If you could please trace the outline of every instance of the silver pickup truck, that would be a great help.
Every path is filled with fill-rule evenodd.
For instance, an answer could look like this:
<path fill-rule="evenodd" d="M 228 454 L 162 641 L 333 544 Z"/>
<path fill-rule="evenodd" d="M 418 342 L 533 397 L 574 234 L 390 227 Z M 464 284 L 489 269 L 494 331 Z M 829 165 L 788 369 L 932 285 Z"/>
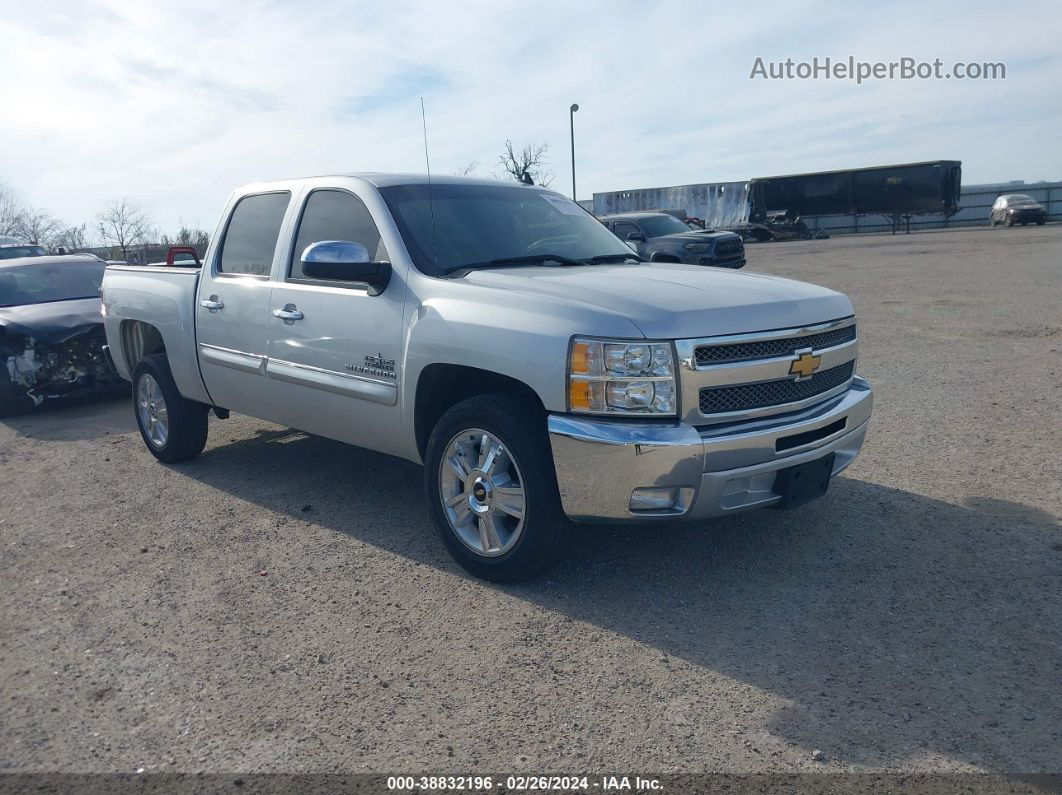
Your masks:
<path fill-rule="evenodd" d="M 423 464 L 431 517 L 449 551 L 465 569 L 491 580 L 513 580 L 532 575 L 559 558 L 574 522 L 643 522 L 701 519 L 758 507 L 793 507 L 824 493 L 831 478 L 851 463 L 862 446 L 871 412 L 872 390 L 855 372 L 858 340 L 852 305 L 841 293 L 788 279 L 677 263 L 647 263 L 573 201 L 543 188 L 492 181 L 400 175 L 352 174 L 248 185 L 231 194 L 202 267 L 108 266 L 102 291 L 108 346 L 120 375 L 132 381 L 135 416 L 148 450 L 165 463 L 191 459 L 205 448 L 210 410 L 223 419 L 231 410 Z"/>

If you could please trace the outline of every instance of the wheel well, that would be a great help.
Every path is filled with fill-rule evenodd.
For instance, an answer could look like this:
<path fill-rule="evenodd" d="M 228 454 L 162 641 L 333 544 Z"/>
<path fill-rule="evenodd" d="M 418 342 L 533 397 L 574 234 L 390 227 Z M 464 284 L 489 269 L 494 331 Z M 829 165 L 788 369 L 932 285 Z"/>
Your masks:
<path fill-rule="evenodd" d="M 137 320 L 125 320 L 120 326 L 122 350 L 123 357 L 131 374 L 141 359 L 156 353 L 165 353 L 165 345 L 161 334 L 157 328 L 145 322 Z"/>
<path fill-rule="evenodd" d="M 423 458 L 432 430 L 441 416 L 451 407 L 462 400 L 481 394 L 507 394 L 530 399 L 544 412 L 541 401 L 532 388 L 519 380 L 497 373 L 473 367 L 449 364 L 431 364 L 422 371 L 417 386 L 414 417 L 416 440 L 419 452 Z"/>
<path fill-rule="evenodd" d="M 680 258 L 674 255 L 666 254 L 653 254 L 650 261 L 657 262 L 670 262 L 677 263 L 681 262 Z"/>

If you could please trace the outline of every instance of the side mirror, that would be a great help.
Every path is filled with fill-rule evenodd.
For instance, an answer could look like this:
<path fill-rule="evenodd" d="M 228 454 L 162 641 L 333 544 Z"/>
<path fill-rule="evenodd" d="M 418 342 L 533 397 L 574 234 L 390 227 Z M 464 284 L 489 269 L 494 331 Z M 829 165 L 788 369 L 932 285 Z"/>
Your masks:
<path fill-rule="evenodd" d="M 378 294 L 386 288 L 391 275 L 391 264 L 385 261 L 373 262 L 368 250 L 363 244 L 350 241 L 322 241 L 311 244 L 303 251 L 301 257 L 303 274 L 308 278 L 336 281 L 364 283 L 368 285 L 372 294 Z"/>
<path fill-rule="evenodd" d="M 635 243 L 642 242 L 646 242 L 646 238 L 644 234 L 637 232 L 630 232 L 626 237 L 626 241 Z"/>

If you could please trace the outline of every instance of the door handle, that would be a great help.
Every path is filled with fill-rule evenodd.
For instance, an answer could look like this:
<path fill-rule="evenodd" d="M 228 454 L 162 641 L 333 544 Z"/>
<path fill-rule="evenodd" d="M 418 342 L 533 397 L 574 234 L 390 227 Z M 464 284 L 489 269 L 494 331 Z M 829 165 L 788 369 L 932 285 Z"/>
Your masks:
<path fill-rule="evenodd" d="M 304 317 L 303 313 L 297 309 L 294 304 L 287 304 L 281 309 L 273 309 L 271 313 L 275 318 L 282 319 L 286 324 L 290 325 Z"/>
<path fill-rule="evenodd" d="M 200 306 L 207 309 L 212 312 L 215 312 L 224 308 L 224 304 L 217 295 L 212 295 L 200 301 Z"/>

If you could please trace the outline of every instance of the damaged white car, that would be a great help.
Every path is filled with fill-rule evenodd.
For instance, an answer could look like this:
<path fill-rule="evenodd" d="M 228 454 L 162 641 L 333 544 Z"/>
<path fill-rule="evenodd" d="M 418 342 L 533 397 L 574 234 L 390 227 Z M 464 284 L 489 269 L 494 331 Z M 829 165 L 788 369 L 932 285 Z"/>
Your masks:
<path fill-rule="evenodd" d="M 121 383 L 107 353 L 99 291 L 106 263 L 92 254 L 60 256 L 38 256 L 0 260 L 0 417 L 23 413 L 50 399 L 113 389 Z"/>

